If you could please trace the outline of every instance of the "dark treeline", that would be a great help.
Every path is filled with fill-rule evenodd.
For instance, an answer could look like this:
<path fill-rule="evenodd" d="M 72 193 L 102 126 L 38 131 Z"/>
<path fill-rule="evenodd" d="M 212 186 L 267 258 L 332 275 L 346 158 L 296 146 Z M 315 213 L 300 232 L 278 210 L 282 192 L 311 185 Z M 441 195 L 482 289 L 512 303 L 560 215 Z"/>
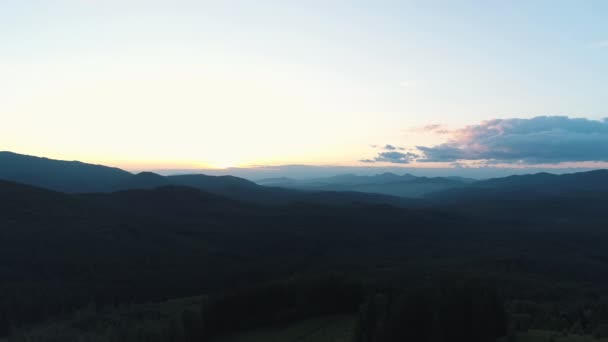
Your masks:
<path fill-rule="evenodd" d="M 354 342 L 388 342 L 399 341 L 442 342 L 455 341 L 488 342 L 507 335 L 508 322 L 503 302 L 494 288 L 473 282 L 446 284 L 440 287 L 429 287 L 399 290 L 375 290 L 365 287 L 353 279 L 334 274 L 309 277 L 298 277 L 210 297 L 202 303 L 200 312 L 186 311 L 182 314 L 183 337 L 170 342 L 193 341 L 207 341 L 224 334 L 257 329 L 272 326 L 281 326 L 307 318 L 335 314 L 358 313 Z"/>
<path fill-rule="evenodd" d="M 506 336 L 508 323 L 504 306 L 494 288 L 472 284 L 414 289 L 378 294 L 367 301 L 360 309 L 355 338 L 355 342 L 383 342 L 402 341 L 439 342 L 458 341 L 481 342 L 495 341 L 499 337 Z"/>
<path fill-rule="evenodd" d="M 56 329 L 48 328 L 37 334 L 17 333 L 11 337 L 11 341 L 78 341 L 86 336 L 89 340 L 97 338 L 105 342 L 148 342 L 152 341 L 177 342 L 207 342 L 219 336 L 236 332 L 268 327 L 283 327 L 293 322 L 314 317 L 337 314 L 356 314 L 366 297 L 366 291 L 361 283 L 348 276 L 334 273 L 326 273 L 315 275 L 297 276 L 282 280 L 267 282 L 257 285 L 209 295 L 192 302 L 178 305 L 176 310 L 169 314 L 162 314 L 162 310 L 150 311 L 130 311 L 122 312 L 117 308 L 107 309 L 79 314 L 69 328 L 58 332 Z"/>
<path fill-rule="evenodd" d="M 365 295 L 363 288 L 358 282 L 344 276 L 333 274 L 291 278 L 287 280 L 273 282 L 262 285 L 229 292 L 210 297 L 202 303 L 200 313 L 189 312 L 185 313 L 183 321 L 185 336 L 193 336 L 192 341 L 206 341 L 223 334 L 256 329 L 261 327 L 278 326 L 283 326 L 296 321 L 308 318 L 334 314 L 356 313 Z"/>
<path fill-rule="evenodd" d="M 507 319 L 503 303 L 493 287 L 470 281 L 460 285 L 455 281 L 440 287 L 433 286 L 399 289 L 377 289 L 343 274 L 327 273 L 315 275 L 304 275 L 206 296 L 198 300 L 179 305 L 177 310 L 163 316 L 162 310 L 121 313 L 119 309 L 77 315 L 69 330 L 47 328 L 36 334 L 16 334 L 10 340 L 15 342 L 70 341 L 90 340 L 108 342 L 207 342 L 224 335 L 263 328 L 280 328 L 307 318 L 340 314 L 354 314 L 358 317 L 353 334 L 353 342 L 434 341 L 456 341 L 489 342 L 507 334 Z"/>
<path fill-rule="evenodd" d="M 236 331 L 248 330 L 270 325 L 282 325 L 299 320 L 324 315 L 351 313 L 356 312 L 364 297 L 364 288 L 357 281 L 335 274 L 302 277 L 297 277 L 284 281 L 275 282 L 262 286 L 231 292 L 211 298 L 203 304 L 202 310 L 203 322 L 208 337 Z"/>

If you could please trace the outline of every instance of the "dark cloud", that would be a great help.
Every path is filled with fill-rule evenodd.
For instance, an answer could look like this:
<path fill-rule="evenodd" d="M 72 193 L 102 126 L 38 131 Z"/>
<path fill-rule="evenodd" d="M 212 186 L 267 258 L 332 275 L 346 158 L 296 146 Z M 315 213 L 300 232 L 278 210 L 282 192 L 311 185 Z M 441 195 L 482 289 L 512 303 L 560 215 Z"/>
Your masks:
<path fill-rule="evenodd" d="M 405 153 L 393 151 L 387 152 L 379 152 L 375 158 L 371 159 L 364 159 L 360 161 L 363 162 L 368 163 L 385 162 L 399 164 L 407 164 L 419 157 L 419 155 L 409 152 Z"/>
<path fill-rule="evenodd" d="M 375 145 L 369 145 L 370 147 L 379 149 L 387 151 L 405 150 L 406 149 L 402 147 L 389 144 L 384 145 L 384 146 L 377 145 L 373 144 Z"/>
<path fill-rule="evenodd" d="M 581 118 L 571 118 L 564 116 L 541 116 L 528 119 L 496 119 L 487 121 L 450 132 L 451 138 L 448 142 L 431 147 L 416 146 L 425 156 L 417 161 L 426 162 L 452 162 L 468 160 L 484 160 L 490 163 L 522 163 L 529 164 L 592 161 L 608 161 L 608 119 L 600 120 L 592 120 Z"/>

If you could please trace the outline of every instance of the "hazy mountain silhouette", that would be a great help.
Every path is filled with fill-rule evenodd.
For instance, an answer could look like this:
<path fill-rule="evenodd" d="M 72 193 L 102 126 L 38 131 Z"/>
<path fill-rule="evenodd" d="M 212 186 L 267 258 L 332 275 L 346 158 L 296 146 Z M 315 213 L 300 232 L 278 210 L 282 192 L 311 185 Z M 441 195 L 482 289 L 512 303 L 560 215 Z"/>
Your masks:
<path fill-rule="evenodd" d="M 515 175 L 502 178 L 497 178 L 473 183 L 473 185 L 478 187 L 499 189 L 500 188 L 514 188 L 538 191 L 552 193 L 559 193 L 571 191 L 591 191 L 608 190 L 608 170 L 595 170 L 593 171 L 581 172 L 568 174 L 556 175 L 548 173 L 541 173 L 526 175 Z"/>
<path fill-rule="evenodd" d="M 496 178 L 472 183 L 466 187 L 446 190 L 428 194 L 427 198 L 439 201 L 450 201 L 494 199 L 508 199 L 517 200 L 522 199 L 543 198 L 549 195 L 574 195 L 587 192 L 608 192 L 608 170 L 595 170 L 592 171 L 558 175 L 547 173 L 541 173 L 525 175 L 515 175 L 502 178 Z"/>
<path fill-rule="evenodd" d="M 319 189 L 312 189 L 308 191 L 262 186 L 248 180 L 232 176 L 211 176 L 199 174 L 164 176 L 151 172 L 144 172 L 133 174 L 120 169 L 77 162 L 69 162 L 22 155 L 3 151 L 0 155 L 0 179 L 11 181 L 68 193 L 96 193 L 140 189 L 150 189 L 168 186 L 178 186 L 189 187 L 236 200 L 260 204 L 277 205 L 299 202 L 312 202 L 324 204 L 339 205 L 358 203 L 389 204 L 399 206 L 410 205 L 409 201 L 398 197 L 379 194 L 351 193 L 339 193 L 335 191 L 323 191 Z"/>
<path fill-rule="evenodd" d="M 352 174 L 347 174 L 321 178 L 298 180 L 283 178 L 264 179 L 257 181 L 258 184 L 272 186 L 305 190 L 328 191 L 346 191 L 372 193 L 411 198 L 419 198 L 426 194 L 449 189 L 463 187 L 475 180 L 456 177 L 446 178 L 448 177 L 417 177 L 410 174 L 398 175 L 390 172 L 371 176 L 360 176 Z"/>
<path fill-rule="evenodd" d="M 275 178 L 263 179 L 256 182 L 257 184 L 273 186 L 278 186 L 292 184 L 293 186 L 306 187 L 320 187 L 340 185 L 344 185 L 353 186 L 369 184 L 382 184 L 409 181 L 418 178 L 409 174 L 405 174 L 400 176 L 393 173 L 387 173 L 369 176 L 361 176 L 353 174 L 345 174 L 327 177 L 299 180 L 282 177 L 283 178 Z"/>
<path fill-rule="evenodd" d="M 231 176 L 210 176 L 201 174 L 164 176 L 150 172 L 135 174 L 116 168 L 73 161 L 62 161 L 23 155 L 7 152 L 0 152 L 0 179 L 11 181 L 68 193 L 111 192 L 138 189 L 150 189 L 169 186 L 190 187 L 234 200 L 261 204 L 278 205 L 297 202 L 313 202 L 322 204 L 345 205 L 356 203 L 387 204 L 398 206 L 420 206 L 421 202 L 410 200 L 406 198 L 426 198 L 438 201 L 496 199 L 523 199 L 539 195 L 594 191 L 608 191 L 608 170 L 599 170 L 569 174 L 557 175 L 546 173 L 512 176 L 479 181 L 457 177 L 417 177 L 409 174 L 399 175 L 388 173 L 371 176 L 360 176 L 349 174 L 306 180 L 295 180 L 287 178 L 260 180 L 257 184 L 248 180 Z"/>
<path fill-rule="evenodd" d="M 255 183 L 260 185 L 276 187 L 288 187 L 292 185 L 294 185 L 299 181 L 297 180 L 292 178 L 284 177 L 275 177 L 273 178 L 267 178 L 256 180 Z"/>
<path fill-rule="evenodd" d="M 113 185 L 128 179 L 132 174 L 126 171 L 116 168 L 99 165 L 88 164 L 76 161 L 63 161 L 18 154 L 10 152 L 0 152 L 0 179 L 8 180 L 25 184 L 33 185 L 63 192 L 92 192 L 105 191 Z"/>

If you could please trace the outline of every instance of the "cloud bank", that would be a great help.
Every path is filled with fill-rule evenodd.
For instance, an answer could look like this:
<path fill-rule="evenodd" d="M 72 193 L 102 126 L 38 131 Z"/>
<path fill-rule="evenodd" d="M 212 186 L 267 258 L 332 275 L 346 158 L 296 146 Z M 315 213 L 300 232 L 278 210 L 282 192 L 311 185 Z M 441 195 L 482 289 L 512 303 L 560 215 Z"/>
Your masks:
<path fill-rule="evenodd" d="M 379 152 L 375 158 L 371 159 L 364 159 L 360 162 L 370 163 L 381 162 L 385 162 L 399 164 L 407 164 L 411 162 L 420 157 L 419 155 L 409 152 L 403 153 L 401 152 L 392 151 L 388 152 Z"/>
<path fill-rule="evenodd" d="M 398 152 L 406 148 L 388 144 L 383 146 L 371 145 L 380 150 L 374 158 L 360 160 L 366 163 L 374 163 L 379 162 L 399 164 L 407 164 L 413 162 L 439 162 L 458 163 L 470 161 L 485 164 L 557 164 L 565 162 L 608 162 L 608 119 L 594 120 L 583 118 L 572 118 L 565 116 L 540 116 L 527 119 L 493 119 L 459 129 L 449 130 L 440 125 L 430 125 L 418 130 L 431 133 L 446 135 L 448 138 L 447 142 L 433 146 L 416 146 L 417 153 L 411 152 Z"/>
<path fill-rule="evenodd" d="M 383 146 L 375 145 L 369 145 L 373 148 L 382 150 L 382 152 L 378 152 L 376 156 L 372 159 L 364 159 L 360 160 L 361 162 L 368 163 L 384 162 L 398 164 L 408 164 L 421 156 L 410 152 L 401 153 L 403 152 L 397 152 L 406 150 L 403 147 L 389 144 L 387 144 Z"/>
<path fill-rule="evenodd" d="M 450 139 L 445 143 L 434 146 L 417 146 L 423 157 L 416 160 L 420 162 L 452 162 L 472 160 L 484 160 L 490 163 L 518 163 L 531 164 L 592 161 L 608 161 L 608 119 L 601 120 L 593 120 L 582 118 L 571 118 L 564 116 L 539 116 L 528 119 L 495 119 L 469 126 L 450 132 Z"/>
<path fill-rule="evenodd" d="M 406 150 L 402 147 L 396 146 L 388 144 L 381 148 L 387 151 L 404 150 Z"/>

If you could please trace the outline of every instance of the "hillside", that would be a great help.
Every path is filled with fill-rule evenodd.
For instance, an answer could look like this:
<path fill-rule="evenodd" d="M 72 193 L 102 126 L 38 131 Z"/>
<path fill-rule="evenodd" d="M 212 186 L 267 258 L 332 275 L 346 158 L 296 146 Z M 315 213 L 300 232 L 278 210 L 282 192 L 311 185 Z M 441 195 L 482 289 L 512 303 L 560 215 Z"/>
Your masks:
<path fill-rule="evenodd" d="M 198 174 L 164 176 L 151 172 L 143 172 L 134 174 L 115 168 L 76 162 L 69 162 L 21 155 L 8 152 L 0 152 L 0 180 L 10 181 L 67 193 L 106 193 L 126 190 L 145 189 L 151 189 L 168 186 L 180 186 L 193 188 L 239 201 L 267 205 L 281 205 L 300 202 L 311 202 L 332 205 L 349 205 L 355 203 L 388 204 L 399 206 L 407 206 L 410 202 L 395 196 L 376 194 L 357 193 L 346 189 L 342 192 L 318 189 L 300 190 L 266 186 L 259 185 L 246 179 L 230 176 L 213 176 Z"/>
<path fill-rule="evenodd" d="M 0 179 L 41 187 L 63 192 L 92 192 L 105 191 L 114 185 L 131 177 L 131 173 L 120 169 L 99 165 L 88 164 L 76 161 L 64 161 L 17 154 L 10 152 L 0 152 Z"/>
<path fill-rule="evenodd" d="M 428 199 L 446 202 L 496 200 L 515 200 L 541 198 L 554 195 L 577 196 L 582 193 L 589 193 L 608 192 L 608 170 L 596 170 L 584 172 L 558 175 L 546 173 L 541 173 L 525 175 L 516 175 L 475 182 L 465 187 L 449 189 L 430 193 L 424 196 Z"/>
<path fill-rule="evenodd" d="M 311 274 L 328 271 L 346 272 L 378 286 L 423 284 L 432 279 L 440 280 L 447 274 L 486 279 L 496 283 L 508 299 L 533 301 L 539 305 L 558 305 L 552 297 L 546 297 L 547 291 L 562 291 L 565 303 L 559 304 L 567 313 L 576 308 L 568 299 L 581 300 L 581 293 L 591 291 L 598 295 L 589 300 L 598 303 L 608 291 L 608 258 L 605 247 L 608 236 L 600 227 L 606 221 L 600 214 L 600 200 L 591 210 L 586 201 L 554 198 L 550 201 L 515 201 L 516 207 L 490 202 L 468 202 L 464 207 L 443 207 L 411 210 L 383 205 L 358 204 L 334 206 L 303 202 L 280 206 L 259 206 L 181 186 L 127 190 L 111 193 L 69 195 L 8 182 L 0 182 L 0 202 L 11 204 L 1 209 L 0 272 L 0 329 L 6 333 L 9 323 L 6 317 L 20 325 L 35 322 L 86 306 L 93 300 L 101 306 L 111 303 L 138 302 L 204 294 L 302 273 Z M 532 325 L 539 328 L 549 326 L 542 320 Z"/>

